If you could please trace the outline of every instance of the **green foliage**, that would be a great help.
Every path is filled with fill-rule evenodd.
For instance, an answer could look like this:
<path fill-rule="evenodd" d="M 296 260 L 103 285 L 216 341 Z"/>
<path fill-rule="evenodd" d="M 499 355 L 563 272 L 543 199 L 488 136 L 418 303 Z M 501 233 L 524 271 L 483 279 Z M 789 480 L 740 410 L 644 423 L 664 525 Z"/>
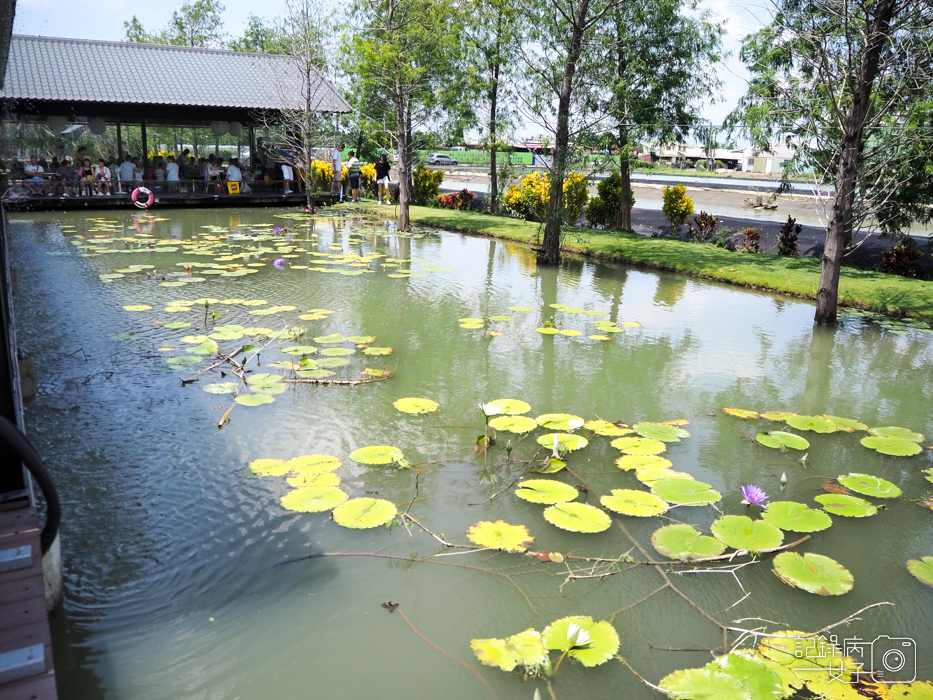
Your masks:
<path fill-rule="evenodd" d="M 153 43 L 204 48 L 219 48 L 223 46 L 223 21 L 221 16 L 226 8 L 217 0 L 189 0 L 173 13 L 166 27 L 157 33 L 151 34 L 144 29 L 135 15 L 129 22 L 123 22 L 127 41 L 139 43 Z"/>
<path fill-rule="evenodd" d="M 586 218 L 591 225 L 602 225 L 608 227 L 614 227 L 621 198 L 622 184 L 621 176 L 613 171 L 611 175 L 601 180 L 597 186 L 597 197 L 590 201 L 585 211 Z M 635 205 L 635 199 L 634 192 L 630 192 L 631 207 Z"/>
<path fill-rule="evenodd" d="M 694 211 L 693 203 L 690 197 L 686 193 L 686 188 L 682 185 L 676 185 L 672 186 L 665 186 L 663 190 L 663 203 L 662 210 L 670 223 L 672 228 L 672 233 L 687 221 Z"/>
<path fill-rule="evenodd" d="M 703 243 L 711 240 L 719 227 L 719 218 L 711 214 L 701 211 L 702 212 L 689 222 L 688 230 L 691 238 L 695 243 Z"/>
<path fill-rule="evenodd" d="M 550 197 L 551 183 L 549 174 L 536 171 L 527 175 L 522 179 L 519 187 L 510 186 L 504 199 L 507 208 L 515 215 L 531 221 L 543 222 L 546 217 Z M 570 172 L 563 180 L 563 210 L 562 215 L 564 223 L 572 225 L 580 218 L 589 196 L 585 175 Z"/>
<path fill-rule="evenodd" d="M 420 204 L 425 205 L 436 202 L 439 192 L 439 188 L 444 178 L 444 170 L 428 169 L 420 165 L 413 171 L 413 200 L 415 204 Z"/>
<path fill-rule="evenodd" d="M 899 243 L 883 251 L 880 268 L 883 272 L 908 277 L 916 277 L 915 262 L 923 255 L 922 251 L 916 249 L 914 239 L 909 236 L 904 236 Z"/>
<path fill-rule="evenodd" d="M 802 226 L 792 217 L 788 216 L 787 220 L 781 227 L 778 238 L 778 255 L 795 256 L 798 254 L 798 237 L 802 230 Z"/>
<path fill-rule="evenodd" d="M 747 227 L 744 231 L 740 251 L 745 252 L 756 253 L 760 252 L 760 231 L 752 227 Z"/>

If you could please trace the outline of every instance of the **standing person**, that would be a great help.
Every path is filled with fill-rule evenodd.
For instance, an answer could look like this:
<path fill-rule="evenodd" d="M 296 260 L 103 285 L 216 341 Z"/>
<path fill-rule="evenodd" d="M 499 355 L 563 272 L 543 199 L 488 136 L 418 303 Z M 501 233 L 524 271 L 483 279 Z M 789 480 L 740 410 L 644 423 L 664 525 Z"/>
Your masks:
<path fill-rule="evenodd" d="M 283 182 L 283 193 L 288 194 L 292 193 L 292 183 L 294 179 L 294 172 L 291 154 L 289 151 L 283 149 L 279 151 L 280 157 L 279 163 L 282 174 Z"/>
<path fill-rule="evenodd" d="M 390 194 L 390 177 L 389 177 L 391 166 L 388 161 L 387 155 L 383 153 L 378 161 L 375 165 L 375 176 L 378 189 L 378 194 L 379 204 L 389 204 Z"/>
<path fill-rule="evenodd" d="M 173 156 L 169 154 L 167 163 L 165 167 L 166 182 L 172 184 L 167 184 L 168 191 L 177 192 L 179 188 L 180 177 L 179 173 L 180 169 Z"/>
<path fill-rule="evenodd" d="M 360 161 L 356 158 L 355 151 L 352 150 L 348 152 L 349 157 L 347 162 L 348 168 L 348 172 L 349 186 L 352 199 L 352 202 L 356 203 L 360 201 Z"/>
<path fill-rule="evenodd" d="M 345 144 L 341 143 L 332 150 L 331 161 L 333 172 L 333 177 L 331 190 L 331 194 L 340 194 L 340 201 L 343 201 L 342 192 L 342 151 Z"/>

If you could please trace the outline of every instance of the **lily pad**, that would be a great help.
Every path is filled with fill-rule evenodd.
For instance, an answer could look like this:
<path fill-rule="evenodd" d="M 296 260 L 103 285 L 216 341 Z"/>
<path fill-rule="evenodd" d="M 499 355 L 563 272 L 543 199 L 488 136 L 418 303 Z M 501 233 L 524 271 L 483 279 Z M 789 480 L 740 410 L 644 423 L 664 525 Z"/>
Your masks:
<path fill-rule="evenodd" d="M 204 358 L 198 356 L 186 355 L 185 356 L 173 357 L 167 359 L 166 362 L 175 370 L 182 370 L 201 362 Z"/>
<path fill-rule="evenodd" d="M 838 477 L 837 481 L 844 486 L 857 493 L 868 496 L 878 498 L 895 498 L 901 495 L 901 490 L 893 483 L 875 476 L 858 473 L 851 473 L 847 475 Z"/>
<path fill-rule="evenodd" d="M 656 455 L 642 455 L 624 454 L 615 460 L 615 463 L 618 468 L 625 470 L 633 470 L 637 472 L 646 469 L 666 469 L 672 466 L 672 462 L 666 458 Z"/>
<path fill-rule="evenodd" d="M 326 348 L 320 351 L 322 356 L 335 357 L 341 357 L 351 355 L 357 352 L 352 348 L 346 348 L 339 347 L 335 348 Z"/>
<path fill-rule="evenodd" d="M 406 413 L 415 414 L 421 414 L 433 412 L 439 408 L 439 404 L 433 400 L 422 398 L 403 398 L 395 401 L 392 405 L 398 410 Z"/>
<path fill-rule="evenodd" d="M 833 433 L 841 430 L 835 423 L 822 416 L 817 416 L 799 415 L 795 414 L 786 419 L 787 424 L 799 430 L 803 430 L 821 433 Z"/>
<path fill-rule="evenodd" d="M 323 454 L 312 454 L 298 456 L 288 460 L 287 465 L 292 474 L 312 474 L 335 471 L 341 466 L 340 460 L 335 456 Z"/>
<path fill-rule="evenodd" d="M 531 406 L 524 401 L 513 399 L 499 399 L 489 402 L 489 404 L 498 407 L 502 415 L 511 416 L 521 415 L 531 410 Z"/>
<path fill-rule="evenodd" d="M 766 411 L 768 412 L 760 413 L 760 417 L 770 421 L 779 422 L 784 422 L 787 418 L 796 414 L 790 412 L 778 411 Z"/>
<path fill-rule="evenodd" d="M 300 345 L 298 346 L 293 346 L 282 348 L 282 353 L 289 355 L 307 355 L 314 354 L 317 350 L 315 346 Z"/>
<path fill-rule="evenodd" d="M 858 497 L 840 494 L 823 494 L 815 496 L 815 500 L 822 504 L 824 510 L 830 513 L 846 517 L 868 517 L 877 513 L 877 507 L 865 500 Z"/>
<path fill-rule="evenodd" d="M 923 441 L 924 437 L 922 434 L 902 427 L 889 426 L 887 427 L 877 427 L 868 429 L 869 433 L 874 436 L 899 438 L 919 443 Z"/>
<path fill-rule="evenodd" d="M 350 336 L 346 338 L 346 341 L 356 344 L 369 344 L 375 342 L 376 337 L 372 336 Z"/>
<path fill-rule="evenodd" d="M 246 406 L 258 406 L 274 402 L 274 397 L 267 394 L 241 394 L 235 397 L 234 401 L 239 404 Z"/>
<path fill-rule="evenodd" d="M 763 520 L 753 520 L 747 516 L 733 515 L 725 515 L 714 521 L 710 527 L 712 534 L 728 546 L 738 550 L 746 550 L 758 552 L 780 546 L 784 537 L 783 532 L 775 526 Z"/>
<path fill-rule="evenodd" d="M 825 414 L 822 416 L 836 425 L 840 431 L 846 432 L 863 431 L 868 430 L 868 426 L 865 424 L 853 419 L 844 418 L 832 415 Z"/>
<path fill-rule="evenodd" d="M 523 525 L 511 525 L 501 520 L 496 522 L 482 521 L 470 527 L 467 532 L 467 538 L 472 542 L 482 547 L 512 552 L 525 552 L 533 541 L 527 528 Z"/>
<path fill-rule="evenodd" d="M 689 560 L 719 556 L 726 548 L 725 544 L 715 538 L 703 535 L 692 526 L 685 524 L 674 524 L 665 526 L 655 531 L 652 535 L 652 544 L 657 551 L 663 555 L 677 560 Z"/>
<path fill-rule="evenodd" d="M 296 488 L 319 487 L 333 487 L 338 486 L 341 482 L 341 477 L 335 473 L 331 472 L 319 472 L 317 473 L 302 473 L 290 476 L 286 480 L 288 484 Z"/>
<path fill-rule="evenodd" d="M 471 639 L 471 647 L 478 660 L 484 665 L 496 667 L 508 672 L 512 671 L 520 664 L 530 671 L 546 663 L 547 659 L 547 652 L 540 633 L 533 629 L 529 629 L 523 632 L 501 639 Z"/>
<path fill-rule="evenodd" d="M 345 339 L 341 334 L 337 333 L 333 333 L 328 335 L 315 337 L 314 342 L 321 344 L 337 344 L 342 343 Z"/>
<path fill-rule="evenodd" d="M 133 305 L 127 305 L 123 307 L 124 310 L 134 312 L 144 311 L 152 309 L 152 306 L 144 304 L 135 304 Z"/>
<path fill-rule="evenodd" d="M 541 436 L 537 439 L 538 444 L 550 449 L 554 447 L 556 438 L 557 447 L 572 451 L 581 449 L 587 446 L 588 442 L 584 437 L 568 433 L 554 433 Z"/>
<path fill-rule="evenodd" d="M 249 465 L 249 469 L 254 473 L 260 476 L 282 476 L 288 473 L 290 470 L 285 461 L 281 459 L 271 458 L 260 458 L 252 461 Z"/>
<path fill-rule="evenodd" d="M 396 463 L 403 459 L 403 455 L 402 451 L 395 447 L 387 446 L 369 446 L 359 448 L 350 453 L 349 458 L 357 462 L 364 464 L 385 464 Z"/>
<path fill-rule="evenodd" d="M 596 434 L 603 436 L 610 436 L 615 437 L 627 435 L 635 432 L 624 424 L 620 426 L 614 423 L 601 419 L 586 421 L 583 427 L 594 432 Z"/>
<path fill-rule="evenodd" d="M 350 360 L 342 357 L 326 357 L 315 361 L 319 368 L 334 368 L 350 365 Z"/>
<path fill-rule="evenodd" d="M 561 413 L 542 414 L 536 418 L 537 422 L 546 429 L 559 431 L 568 430 L 575 430 L 583 426 L 585 422 L 583 418 L 571 414 Z"/>
<path fill-rule="evenodd" d="M 611 489 L 611 495 L 600 497 L 600 503 L 607 509 L 620 514 L 638 517 L 649 517 L 657 515 L 667 510 L 668 504 L 653 494 L 633 489 Z"/>
<path fill-rule="evenodd" d="M 650 487 L 661 481 L 668 480 L 696 480 L 691 474 L 664 467 L 658 467 L 656 468 L 643 468 L 636 471 L 636 478 L 642 483 Z"/>
<path fill-rule="evenodd" d="M 238 384 L 235 382 L 222 382 L 218 383 L 213 383 L 204 385 L 201 387 L 203 391 L 213 394 L 235 394 L 238 389 Z"/>
<path fill-rule="evenodd" d="M 832 558 L 814 553 L 781 552 L 774 559 L 773 564 L 775 575 L 789 585 L 821 596 L 841 595 L 851 590 L 854 584 L 852 574 L 843 566 Z"/>
<path fill-rule="evenodd" d="M 883 454 L 894 456 L 912 456 L 920 453 L 922 449 L 918 443 L 901 437 L 891 436 L 870 436 L 862 439 L 860 443 L 867 448 L 875 450 Z"/>
<path fill-rule="evenodd" d="M 546 335 L 555 335 L 560 332 L 557 328 L 553 327 L 540 327 L 535 330 L 539 333 Z"/>
<path fill-rule="evenodd" d="M 767 508 L 762 514 L 763 520 L 785 531 L 800 532 L 808 533 L 825 530 L 832 525 L 832 520 L 826 512 L 810 508 L 804 504 L 791 501 L 776 501 L 768 504 Z"/>
<path fill-rule="evenodd" d="M 736 408 L 724 407 L 723 410 L 728 415 L 744 419 L 758 418 L 760 414 L 756 411 Z"/>
<path fill-rule="evenodd" d="M 781 678 L 760 661 L 748 658 L 737 653 L 731 653 L 722 656 L 700 668 L 678 670 L 668 675 L 659 682 L 659 687 L 672 698 L 695 700 L 717 699 L 740 700 L 777 700 L 785 695 Z"/>
<path fill-rule="evenodd" d="M 503 431 L 521 434 L 535 430 L 539 426 L 536 420 L 526 416 L 522 416 L 504 415 L 491 419 L 488 425 L 498 431 Z"/>
<path fill-rule="evenodd" d="M 666 451 L 666 445 L 663 441 L 642 437 L 621 437 L 611 441 L 611 446 L 621 451 L 626 454 L 637 455 L 656 455 Z"/>
<path fill-rule="evenodd" d="M 909 573 L 927 586 L 933 587 L 933 556 L 924 556 L 917 560 L 908 560 L 907 567 Z"/>
<path fill-rule="evenodd" d="M 647 422 L 642 422 L 632 425 L 633 430 L 643 437 L 666 442 L 679 442 L 681 438 L 685 438 L 690 436 L 689 432 L 675 425 Z"/>
<path fill-rule="evenodd" d="M 393 520 L 397 513 L 396 505 L 387 500 L 365 497 L 348 500 L 333 510 L 334 521 L 341 526 L 353 529 L 367 529 L 382 526 Z"/>
<path fill-rule="evenodd" d="M 532 479 L 519 482 L 515 491 L 516 496 L 530 502 L 550 505 L 572 501 L 579 495 L 578 489 L 568 484 L 550 479 Z"/>
<path fill-rule="evenodd" d="M 715 490 L 708 484 L 692 479 L 665 479 L 655 483 L 651 487 L 652 493 L 670 503 L 688 506 L 702 506 L 717 502 L 721 499 L 721 493 Z"/>
<path fill-rule="evenodd" d="M 392 354 L 394 348 L 388 347 L 373 347 L 371 346 L 363 349 L 363 354 L 370 356 L 382 356 Z"/>
<path fill-rule="evenodd" d="M 778 449 L 782 449 L 789 448 L 799 450 L 804 450 L 809 448 L 810 444 L 805 438 L 794 434 L 781 431 L 773 431 L 769 433 L 759 433 L 756 437 L 756 441 L 767 447 Z"/>
<path fill-rule="evenodd" d="M 595 667 L 612 659 L 618 651 L 620 642 L 617 632 L 610 623 L 605 621 L 595 622 L 589 616 L 570 616 L 555 621 L 546 627 L 542 633 L 543 641 L 548 649 L 557 650 L 578 661 L 585 667 Z"/>
<path fill-rule="evenodd" d="M 287 510 L 302 512 L 323 512 L 334 508 L 348 500 L 348 494 L 344 491 L 335 486 L 313 486 L 311 487 L 297 488 L 284 495 L 280 500 L 282 506 Z"/>
<path fill-rule="evenodd" d="M 611 518 L 605 512 L 591 505 L 575 502 L 567 502 L 550 506 L 544 510 L 543 514 L 545 519 L 552 524 L 567 531 L 583 533 L 596 533 L 604 531 L 611 526 Z"/>

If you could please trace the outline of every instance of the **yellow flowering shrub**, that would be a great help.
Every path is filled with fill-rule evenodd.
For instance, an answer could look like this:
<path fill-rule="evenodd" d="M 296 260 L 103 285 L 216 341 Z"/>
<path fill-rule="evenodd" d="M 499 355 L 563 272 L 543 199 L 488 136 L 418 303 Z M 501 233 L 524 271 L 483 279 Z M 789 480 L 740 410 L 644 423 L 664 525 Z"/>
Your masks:
<path fill-rule="evenodd" d="M 682 185 L 666 186 L 663 189 L 663 202 L 662 211 L 670 222 L 672 229 L 678 229 L 694 212 L 694 208 L 692 200 L 686 193 L 686 188 Z"/>
<path fill-rule="evenodd" d="M 333 167 L 330 161 L 313 160 L 311 163 L 311 186 L 314 191 L 329 191 L 333 178 Z M 341 170 L 343 180 L 346 181 L 348 177 L 348 166 L 343 162 Z"/>
<path fill-rule="evenodd" d="M 413 172 L 413 188 L 412 199 L 415 204 L 427 205 L 436 202 L 436 199 L 439 194 L 439 189 L 444 177 L 444 171 L 424 168 L 422 165 L 418 165 Z"/>
<path fill-rule="evenodd" d="M 536 171 L 524 177 L 518 187 L 510 186 L 507 191 L 504 200 L 507 207 L 517 215 L 529 220 L 541 222 L 545 220 L 550 194 L 550 180 L 548 174 Z M 563 187 L 564 219 L 567 224 L 575 224 L 589 198 L 585 175 L 571 172 L 564 178 Z"/>
<path fill-rule="evenodd" d="M 366 195 L 374 197 L 377 195 L 377 186 L 375 180 L 375 163 L 367 163 L 360 168 L 360 182 L 361 188 Z"/>

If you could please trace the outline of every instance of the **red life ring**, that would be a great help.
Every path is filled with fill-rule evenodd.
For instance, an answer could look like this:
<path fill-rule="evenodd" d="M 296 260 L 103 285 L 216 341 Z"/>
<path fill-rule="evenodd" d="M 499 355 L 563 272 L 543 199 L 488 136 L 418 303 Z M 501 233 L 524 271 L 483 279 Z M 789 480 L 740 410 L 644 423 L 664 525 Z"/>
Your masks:
<path fill-rule="evenodd" d="M 136 207 L 143 209 L 149 209 L 154 203 L 154 195 L 147 187 L 138 187 L 131 193 L 131 200 Z"/>

